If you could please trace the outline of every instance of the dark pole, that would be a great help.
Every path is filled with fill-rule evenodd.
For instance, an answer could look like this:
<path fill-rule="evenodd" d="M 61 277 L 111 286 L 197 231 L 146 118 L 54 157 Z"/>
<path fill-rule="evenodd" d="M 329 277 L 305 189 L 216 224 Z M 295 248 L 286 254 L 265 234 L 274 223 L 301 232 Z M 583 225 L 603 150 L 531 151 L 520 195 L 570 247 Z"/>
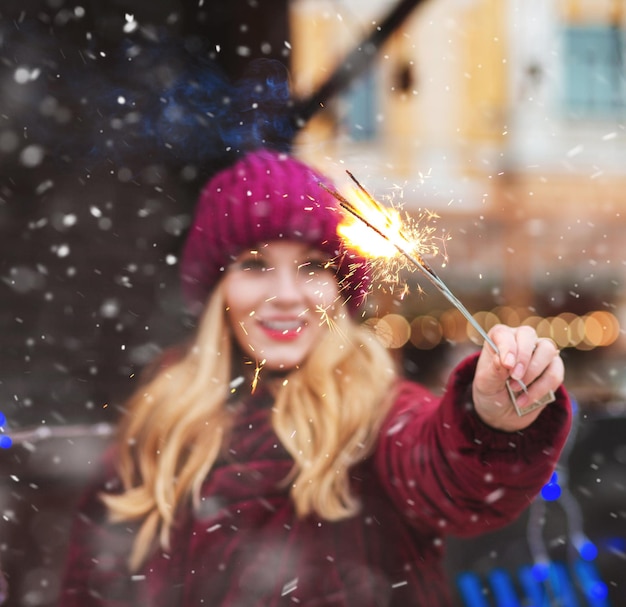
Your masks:
<path fill-rule="evenodd" d="M 381 46 L 423 0 L 400 0 L 377 27 L 347 55 L 325 82 L 307 98 L 296 100 L 292 113 L 292 119 L 296 129 L 302 128 L 328 100 L 345 88 L 368 67 Z"/>

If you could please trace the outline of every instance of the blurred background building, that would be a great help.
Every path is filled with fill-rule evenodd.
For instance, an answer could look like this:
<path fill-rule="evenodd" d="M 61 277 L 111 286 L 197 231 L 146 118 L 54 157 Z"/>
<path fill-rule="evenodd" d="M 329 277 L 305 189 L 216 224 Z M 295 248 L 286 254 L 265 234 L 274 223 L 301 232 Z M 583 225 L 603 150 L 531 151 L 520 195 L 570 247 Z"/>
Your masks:
<path fill-rule="evenodd" d="M 414 216 L 427 209 L 439 215 L 433 222 L 442 237 L 442 253 L 428 262 L 486 329 L 496 322 L 531 324 L 562 347 L 568 386 L 578 405 L 578 422 L 560 472 L 561 499 L 538 499 L 520 521 L 503 532 L 472 542 L 454 543 L 448 560 L 452 577 L 476 573 L 486 605 L 508 605 L 486 581 L 498 567 L 510 573 L 520 605 L 534 604 L 517 574 L 544 552 L 567 565 L 575 598 L 552 597 L 545 605 L 626 605 L 625 475 L 626 457 L 626 238 L 626 90 L 625 67 L 626 0 L 232 0 L 227 3 L 169 0 L 163 2 L 46 0 L 23 3 L 5 0 L 0 7 L 0 320 L 0 409 L 7 420 L 1 425 L 14 446 L 0 451 L 0 564 L 9 587 L 5 605 L 54 605 L 73 504 L 96 466 L 123 402 L 151 357 L 192 329 L 178 295 L 177 258 L 199 188 L 226 153 L 221 136 L 229 119 L 188 105 L 210 89 L 224 99 L 224 74 L 239 83 L 249 117 L 246 81 L 259 82 L 249 68 L 257 58 L 279 61 L 289 72 L 292 104 L 265 103 L 266 113 L 288 112 L 279 137 L 293 141 L 294 151 L 349 187 L 347 168 L 383 203 L 400 204 Z M 417 274 L 405 274 L 409 294 L 399 287 L 374 292 L 367 312 L 411 376 L 440 391 L 449 368 L 481 340 L 456 310 Z M 588 541 L 597 548 L 593 564 L 604 585 L 578 586 L 573 564 Z M 459 606 L 481 607 L 474 599 L 458 586 Z M 266 94 L 275 78 L 280 99 L 280 70 L 263 79 Z M 248 127 L 263 123 L 265 114 L 254 114 Z"/>

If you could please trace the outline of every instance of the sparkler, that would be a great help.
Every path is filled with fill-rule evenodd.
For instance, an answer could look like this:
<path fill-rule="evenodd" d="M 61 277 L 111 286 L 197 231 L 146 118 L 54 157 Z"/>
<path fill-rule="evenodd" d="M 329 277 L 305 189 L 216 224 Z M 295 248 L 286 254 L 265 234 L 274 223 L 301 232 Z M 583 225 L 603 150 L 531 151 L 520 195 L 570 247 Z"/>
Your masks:
<path fill-rule="evenodd" d="M 337 199 L 343 209 L 385 240 L 408 262 L 410 266 L 420 271 L 466 319 L 498 356 L 499 351 L 496 345 L 468 310 L 434 271 L 419 251 L 419 243 L 412 242 L 405 232 L 402 223 L 372 196 L 350 172 L 346 171 L 349 176 L 367 200 L 367 208 L 368 216 L 364 216 L 364 211 L 341 194 L 324 183 L 319 184 Z M 515 393 L 507 379 L 506 386 L 509 396 L 518 415 L 522 416 L 544 405 L 544 400 L 537 401 L 522 410 L 517 404 Z M 521 380 L 517 380 L 523 391 L 527 393 L 527 388 Z M 548 399 L 552 396 L 547 394 Z"/>
<path fill-rule="evenodd" d="M 256 365 L 251 387 L 251 393 L 254 394 L 256 390 L 259 380 L 261 371 L 263 367 L 266 362 L 266 358 L 259 362 L 257 360 L 257 365 Z"/>

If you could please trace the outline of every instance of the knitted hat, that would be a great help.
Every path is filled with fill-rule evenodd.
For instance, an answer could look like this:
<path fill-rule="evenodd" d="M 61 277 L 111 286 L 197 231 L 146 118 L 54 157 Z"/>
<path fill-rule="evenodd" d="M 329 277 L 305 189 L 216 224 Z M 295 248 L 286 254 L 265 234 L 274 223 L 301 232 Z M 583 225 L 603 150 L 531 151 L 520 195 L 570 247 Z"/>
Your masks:
<path fill-rule="evenodd" d="M 351 311 L 355 311 L 363 301 L 369 286 L 366 260 L 352 251 L 348 251 L 337 233 L 337 227 L 342 218 L 342 211 L 334 197 L 321 186 L 320 181 L 329 184 L 329 180 L 308 166 L 288 155 L 264 149 L 249 153 L 230 167 L 222 170 L 209 180 L 200 194 L 193 222 L 182 253 L 180 268 L 183 293 L 191 310 L 195 312 L 201 310 L 211 292 L 227 268 L 242 251 L 253 249 L 261 243 L 284 239 L 307 243 L 333 257 L 338 266 L 338 278 L 341 291 Z"/>

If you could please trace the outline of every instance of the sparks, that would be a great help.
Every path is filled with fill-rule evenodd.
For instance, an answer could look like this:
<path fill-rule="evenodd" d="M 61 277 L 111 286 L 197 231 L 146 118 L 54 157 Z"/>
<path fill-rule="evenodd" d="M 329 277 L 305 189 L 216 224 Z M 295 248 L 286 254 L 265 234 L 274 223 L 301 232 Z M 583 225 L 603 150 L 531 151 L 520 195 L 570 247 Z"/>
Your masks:
<path fill-rule="evenodd" d="M 340 328 L 337 323 L 332 317 L 329 312 L 332 306 L 325 307 L 321 305 L 317 304 L 316 306 L 316 311 L 320 316 L 320 326 L 324 324 L 328 327 L 329 331 L 338 333 L 342 337 L 346 337 L 344 333 Z"/>
<path fill-rule="evenodd" d="M 321 305 L 317 304 L 316 307 L 316 312 L 319 313 L 321 321 L 320 324 L 326 324 L 331 330 L 333 327 L 333 321 L 330 316 L 328 312 L 328 308 L 326 308 Z"/>
<path fill-rule="evenodd" d="M 253 395 L 255 391 L 258 384 L 259 379 L 261 370 L 264 365 L 266 361 L 264 358 L 261 362 L 256 365 L 251 387 L 251 392 Z"/>
<path fill-rule="evenodd" d="M 422 265 L 426 256 L 435 256 L 443 252 L 445 261 L 445 241 L 449 237 L 435 237 L 436 228 L 431 221 L 439 217 L 434 213 L 423 210 L 417 218 L 401 212 L 398 208 L 383 206 L 371 196 L 349 171 L 346 172 L 358 187 L 351 200 L 323 184 L 320 184 L 339 201 L 346 214 L 338 229 L 340 236 L 370 261 L 373 278 L 376 283 L 383 283 L 392 290 L 399 284 L 404 291 L 407 285 L 401 281 L 400 274 L 405 270 L 413 269 L 414 264 L 411 256 Z"/>
<path fill-rule="evenodd" d="M 351 245 L 356 248 L 368 259 L 381 260 L 393 260 L 405 267 L 413 270 L 417 269 L 456 307 L 496 354 L 500 354 L 497 346 L 462 303 L 439 277 L 424 259 L 425 253 L 438 253 L 438 248 L 433 246 L 428 237 L 432 235 L 432 229 L 419 229 L 419 221 L 412 220 L 408 215 L 403 219 L 396 209 L 390 209 L 380 204 L 358 181 L 350 172 L 346 171 L 358 189 L 358 203 L 353 203 L 337 191 L 321 183 L 319 184 L 336 198 L 349 217 L 348 226 L 361 222 L 358 230 L 340 226 L 338 230 L 340 235 Z M 514 392 L 507 381 L 507 391 L 519 416 L 530 411 L 522 411 L 518 408 Z M 387 278 L 397 281 L 398 271 L 397 266 L 394 272 L 387 268 Z M 518 380 L 524 392 L 528 392 L 526 386 Z M 374 277 L 380 279 L 380 274 Z"/>

